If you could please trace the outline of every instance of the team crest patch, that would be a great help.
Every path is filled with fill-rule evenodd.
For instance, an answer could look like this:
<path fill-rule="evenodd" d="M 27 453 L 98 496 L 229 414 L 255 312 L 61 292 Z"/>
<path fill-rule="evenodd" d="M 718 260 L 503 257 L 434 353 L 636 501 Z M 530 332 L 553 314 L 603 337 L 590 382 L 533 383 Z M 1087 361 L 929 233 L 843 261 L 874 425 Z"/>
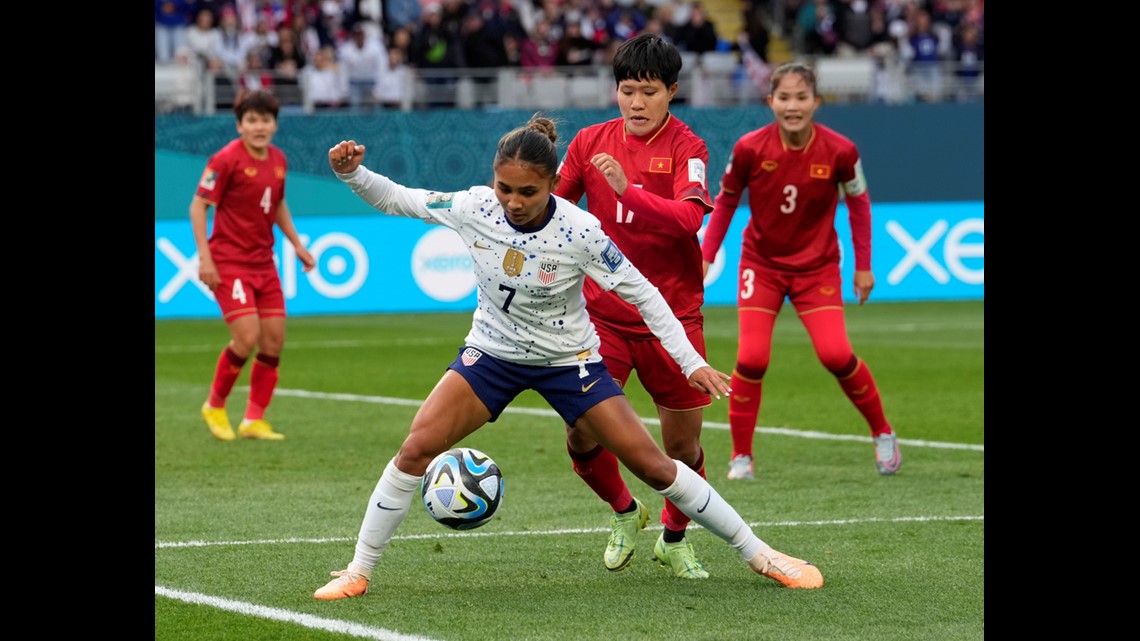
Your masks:
<path fill-rule="evenodd" d="M 602 251 L 601 256 L 602 259 L 613 274 L 624 261 L 624 256 L 611 239 L 606 248 Z"/>
<path fill-rule="evenodd" d="M 761 168 L 766 171 L 769 172 L 775 171 L 778 167 L 778 162 L 770 160 L 766 160 L 761 163 Z"/>
<path fill-rule="evenodd" d="M 539 267 L 538 274 L 538 280 L 544 285 L 549 285 L 556 279 L 558 266 L 557 263 L 551 262 L 542 262 Z"/>
<path fill-rule="evenodd" d="M 285 177 L 286 171 L 284 167 L 275 167 L 274 172 L 275 170 L 275 177 L 278 179 L 284 179 Z"/>
<path fill-rule="evenodd" d="M 811 164 L 809 172 L 811 177 L 818 179 L 827 179 L 831 177 L 831 165 L 825 165 Z"/>
<path fill-rule="evenodd" d="M 258 171 L 256 167 L 247 167 L 243 169 L 243 172 L 247 177 L 252 178 L 256 177 L 258 175 Z"/>
<path fill-rule="evenodd" d="M 461 355 L 461 362 L 466 366 L 470 367 L 481 358 L 483 352 L 471 347 L 467 347 Z"/>
<path fill-rule="evenodd" d="M 214 190 L 216 186 L 217 172 L 211 168 L 207 167 L 200 180 L 199 186 L 204 189 L 210 191 Z"/>
<path fill-rule="evenodd" d="M 454 197 L 454 193 L 434 193 L 428 196 L 426 204 L 429 209 L 446 208 L 450 207 Z"/>
<path fill-rule="evenodd" d="M 825 286 L 820 287 L 819 291 L 822 295 L 830 297 L 836 295 L 836 289 L 832 286 L 825 285 Z"/>

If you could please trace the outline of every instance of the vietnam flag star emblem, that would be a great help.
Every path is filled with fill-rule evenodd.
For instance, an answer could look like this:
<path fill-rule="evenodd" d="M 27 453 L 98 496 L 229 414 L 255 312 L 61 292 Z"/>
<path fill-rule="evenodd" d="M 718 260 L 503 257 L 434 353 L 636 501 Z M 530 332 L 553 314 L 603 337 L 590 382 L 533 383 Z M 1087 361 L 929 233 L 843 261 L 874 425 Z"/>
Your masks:
<path fill-rule="evenodd" d="M 812 178 L 823 179 L 828 179 L 831 175 L 831 165 L 826 165 L 812 164 L 810 167 L 810 175 Z"/>
<path fill-rule="evenodd" d="M 666 158 L 655 157 L 651 159 L 648 171 L 654 173 L 672 173 L 672 157 Z"/>

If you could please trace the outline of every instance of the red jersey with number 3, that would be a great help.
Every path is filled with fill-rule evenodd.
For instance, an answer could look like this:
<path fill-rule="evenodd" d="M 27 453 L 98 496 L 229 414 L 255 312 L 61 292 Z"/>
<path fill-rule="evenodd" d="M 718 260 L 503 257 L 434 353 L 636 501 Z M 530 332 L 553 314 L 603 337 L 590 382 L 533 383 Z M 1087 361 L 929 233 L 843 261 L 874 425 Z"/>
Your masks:
<path fill-rule="evenodd" d="M 586 196 L 585 207 L 600 220 L 603 230 L 617 245 L 628 259 L 659 289 L 677 318 L 684 324 L 700 322 L 704 291 L 699 240 L 695 234 L 685 235 L 675 226 L 625 209 L 603 174 L 589 162 L 595 154 L 605 152 L 614 157 L 621 166 L 632 189 L 639 188 L 668 200 L 697 200 L 707 212 L 712 210 L 707 184 L 708 151 L 705 142 L 671 114 L 660 129 L 644 137 L 626 134 L 622 117 L 587 127 L 578 132 L 569 145 L 559 171 L 561 178 L 555 193 L 573 203 Z M 592 319 L 624 327 L 637 337 L 653 338 L 636 308 L 587 280 L 584 289 Z"/>
<path fill-rule="evenodd" d="M 237 263 L 249 265 L 261 265 L 273 263 L 274 227 L 278 207 L 285 196 L 286 156 L 279 148 L 269 145 L 267 159 L 261 160 L 252 157 L 239 139 L 229 143 L 210 158 L 197 188 L 196 195 L 212 203 L 215 208 L 213 227 L 209 241 L 210 250 L 215 263 Z"/>
<path fill-rule="evenodd" d="M 835 220 L 841 184 L 846 183 L 861 194 L 865 186 L 855 186 L 852 181 L 863 181 L 857 149 L 854 143 L 842 135 L 817 123 L 813 123 L 814 135 L 802 150 L 787 149 L 781 141 L 777 125 L 771 124 L 742 136 L 736 143 L 721 182 L 723 189 L 739 194 L 748 188 L 751 217 L 743 235 L 742 257 L 771 268 L 787 271 L 808 271 L 839 262 L 840 256 Z"/>

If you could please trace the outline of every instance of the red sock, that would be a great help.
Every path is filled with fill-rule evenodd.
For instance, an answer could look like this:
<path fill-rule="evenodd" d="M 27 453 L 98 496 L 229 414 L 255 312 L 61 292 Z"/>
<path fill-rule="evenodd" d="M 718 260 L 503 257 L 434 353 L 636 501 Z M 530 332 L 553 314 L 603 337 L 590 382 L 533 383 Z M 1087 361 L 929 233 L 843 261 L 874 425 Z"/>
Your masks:
<path fill-rule="evenodd" d="M 865 362 L 857 357 L 853 357 L 854 367 L 851 373 L 845 375 L 837 375 L 837 379 L 844 392 L 868 423 L 872 436 L 878 436 L 884 433 L 891 433 L 892 429 L 885 417 L 878 389 L 872 374 Z"/>
<path fill-rule="evenodd" d="M 753 452 L 753 440 L 761 401 L 762 385 L 762 379 L 753 380 L 742 376 L 734 370 L 730 382 L 732 392 L 729 402 L 729 418 L 730 428 L 733 445 L 733 457 L 743 454 L 751 456 Z"/>
<path fill-rule="evenodd" d="M 678 508 L 670 500 L 666 499 L 662 513 L 662 522 L 666 530 L 672 530 L 676 532 L 684 532 L 691 519 Z M 702 478 L 707 479 L 705 468 L 705 456 L 702 448 L 699 454 L 697 461 L 689 467 L 698 473 Z"/>
<path fill-rule="evenodd" d="M 599 498 L 608 503 L 616 513 L 628 508 L 632 500 L 632 496 L 619 471 L 618 460 L 613 453 L 598 445 L 591 451 L 584 453 L 573 452 L 567 443 L 567 450 L 572 460 L 574 470 Z"/>
<path fill-rule="evenodd" d="M 222 351 L 218 359 L 209 397 L 208 402 L 211 407 L 218 408 L 225 407 L 226 400 L 231 391 L 247 360 L 239 357 L 228 345 Z"/>
<path fill-rule="evenodd" d="M 280 358 L 276 356 L 266 356 L 259 353 L 256 357 L 251 371 L 249 399 L 246 410 L 245 419 L 250 421 L 264 418 L 265 410 L 269 404 L 278 381 L 278 367 Z"/>

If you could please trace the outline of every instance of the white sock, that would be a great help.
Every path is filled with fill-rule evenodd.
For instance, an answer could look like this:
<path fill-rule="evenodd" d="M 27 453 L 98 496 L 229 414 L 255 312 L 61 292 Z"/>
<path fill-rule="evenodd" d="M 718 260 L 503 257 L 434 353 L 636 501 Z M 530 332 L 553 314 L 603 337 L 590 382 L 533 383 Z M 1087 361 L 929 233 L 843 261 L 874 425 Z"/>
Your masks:
<path fill-rule="evenodd" d="M 368 577 L 389 543 L 395 531 L 407 515 L 409 508 L 422 477 L 409 475 L 396 468 L 393 457 L 387 465 L 370 498 L 358 537 L 353 563 L 358 568 L 366 569 Z"/>
<path fill-rule="evenodd" d="M 732 506 L 726 502 L 706 480 L 682 462 L 674 460 L 677 468 L 677 475 L 673 484 L 658 493 L 671 501 L 694 521 L 726 541 L 740 553 L 745 561 L 749 561 L 766 544 L 756 536 Z"/>

